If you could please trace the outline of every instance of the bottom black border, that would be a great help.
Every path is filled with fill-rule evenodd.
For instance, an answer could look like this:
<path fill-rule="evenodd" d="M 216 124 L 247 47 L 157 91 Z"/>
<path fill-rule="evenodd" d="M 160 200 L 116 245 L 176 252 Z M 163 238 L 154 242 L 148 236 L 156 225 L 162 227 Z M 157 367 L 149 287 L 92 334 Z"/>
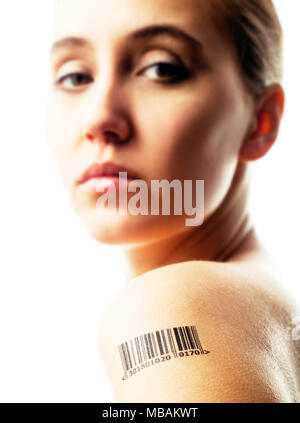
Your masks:
<path fill-rule="evenodd" d="M 283 412 L 282 417 L 286 418 L 289 411 L 293 412 L 296 410 L 288 410 L 300 405 L 300 404 L 210 404 L 185 403 L 183 404 L 175 403 L 104 403 L 82 403 L 66 404 L 60 403 L 56 404 L 52 403 L 2 403 L 0 406 L 0 417 L 2 421 L 21 421 L 29 419 L 30 423 L 36 421 L 43 423 L 48 421 L 57 422 L 93 422 L 97 423 L 102 422 L 123 421 L 121 422 L 156 421 L 172 420 L 175 419 L 182 421 L 199 421 L 205 418 L 219 417 L 223 418 L 228 412 L 228 416 L 237 415 L 244 419 L 253 416 L 261 416 L 261 412 L 266 412 L 269 419 L 273 413 L 278 419 Z M 6 415 L 10 420 L 3 419 Z"/>

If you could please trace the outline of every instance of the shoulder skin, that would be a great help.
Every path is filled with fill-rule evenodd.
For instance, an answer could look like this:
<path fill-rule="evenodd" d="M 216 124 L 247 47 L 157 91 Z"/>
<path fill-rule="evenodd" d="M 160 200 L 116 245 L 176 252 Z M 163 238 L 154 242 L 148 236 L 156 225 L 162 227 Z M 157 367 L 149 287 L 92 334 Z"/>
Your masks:
<path fill-rule="evenodd" d="M 289 318 L 288 313 L 277 298 L 252 281 L 235 267 L 224 263 L 192 261 L 163 267 L 146 273 L 132 280 L 106 309 L 99 324 L 99 344 L 100 354 L 115 393 L 117 402 L 185 402 L 208 403 L 251 403 L 294 402 L 298 387 L 294 379 L 293 356 L 285 323 Z"/>

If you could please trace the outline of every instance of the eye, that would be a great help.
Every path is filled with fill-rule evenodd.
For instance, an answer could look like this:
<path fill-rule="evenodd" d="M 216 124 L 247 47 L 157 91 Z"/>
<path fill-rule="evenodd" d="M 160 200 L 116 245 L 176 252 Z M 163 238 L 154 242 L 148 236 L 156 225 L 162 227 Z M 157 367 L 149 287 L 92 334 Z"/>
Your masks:
<path fill-rule="evenodd" d="M 71 73 L 66 75 L 65 75 L 58 79 L 55 84 L 56 85 L 60 86 L 61 84 L 62 86 L 65 81 L 70 81 L 71 83 L 71 87 L 67 87 L 65 86 L 66 89 L 71 88 L 78 87 L 77 83 L 79 86 L 85 83 L 88 83 L 92 82 L 92 78 L 87 74 L 81 73 Z"/>
<path fill-rule="evenodd" d="M 173 83 L 177 83 L 184 80 L 188 77 L 188 70 L 182 65 L 176 65 L 172 63 L 162 62 L 157 62 L 145 68 L 138 72 L 138 75 L 141 75 L 147 72 L 151 79 L 158 79 L 162 83 L 170 84 Z"/>

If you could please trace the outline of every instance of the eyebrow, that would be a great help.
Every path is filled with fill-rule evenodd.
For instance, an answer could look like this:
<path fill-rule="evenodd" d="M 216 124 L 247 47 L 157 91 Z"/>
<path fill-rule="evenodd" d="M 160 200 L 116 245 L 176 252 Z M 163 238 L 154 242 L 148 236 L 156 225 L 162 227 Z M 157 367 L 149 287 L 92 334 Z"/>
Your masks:
<path fill-rule="evenodd" d="M 177 39 L 183 41 L 193 47 L 195 47 L 198 49 L 202 49 L 203 45 L 195 38 L 182 29 L 174 25 L 150 25 L 137 30 L 129 34 L 127 38 L 129 39 L 136 40 L 149 39 L 156 36 L 163 35 L 167 35 Z M 58 51 L 58 50 L 76 48 L 84 48 L 93 49 L 92 43 L 86 39 L 72 36 L 73 37 L 67 37 L 60 39 L 53 44 L 51 48 L 51 55 Z"/>
<path fill-rule="evenodd" d="M 53 44 L 51 48 L 51 56 L 55 53 L 60 50 L 66 49 L 77 48 L 75 47 L 83 48 L 87 48 L 92 49 L 92 44 L 87 40 L 83 38 L 75 37 L 66 37 L 61 39 L 60 39 Z"/>

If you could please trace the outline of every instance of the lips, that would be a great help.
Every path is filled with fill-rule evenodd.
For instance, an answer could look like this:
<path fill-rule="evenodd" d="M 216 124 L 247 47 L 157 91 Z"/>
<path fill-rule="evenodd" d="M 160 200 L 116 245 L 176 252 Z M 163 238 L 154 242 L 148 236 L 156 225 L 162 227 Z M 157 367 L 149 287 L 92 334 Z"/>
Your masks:
<path fill-rule="evenodd" d="M 82 184 L 93 178 L 110 177 L 119 177 L 119 172 L 127 172 L 127 179 L 139 179 L 139 176 L 132 171 L 111 162 L 107 162 L 100 164 L 96 163 L 89 167 L 84 173 L 78 183 Z"/>

